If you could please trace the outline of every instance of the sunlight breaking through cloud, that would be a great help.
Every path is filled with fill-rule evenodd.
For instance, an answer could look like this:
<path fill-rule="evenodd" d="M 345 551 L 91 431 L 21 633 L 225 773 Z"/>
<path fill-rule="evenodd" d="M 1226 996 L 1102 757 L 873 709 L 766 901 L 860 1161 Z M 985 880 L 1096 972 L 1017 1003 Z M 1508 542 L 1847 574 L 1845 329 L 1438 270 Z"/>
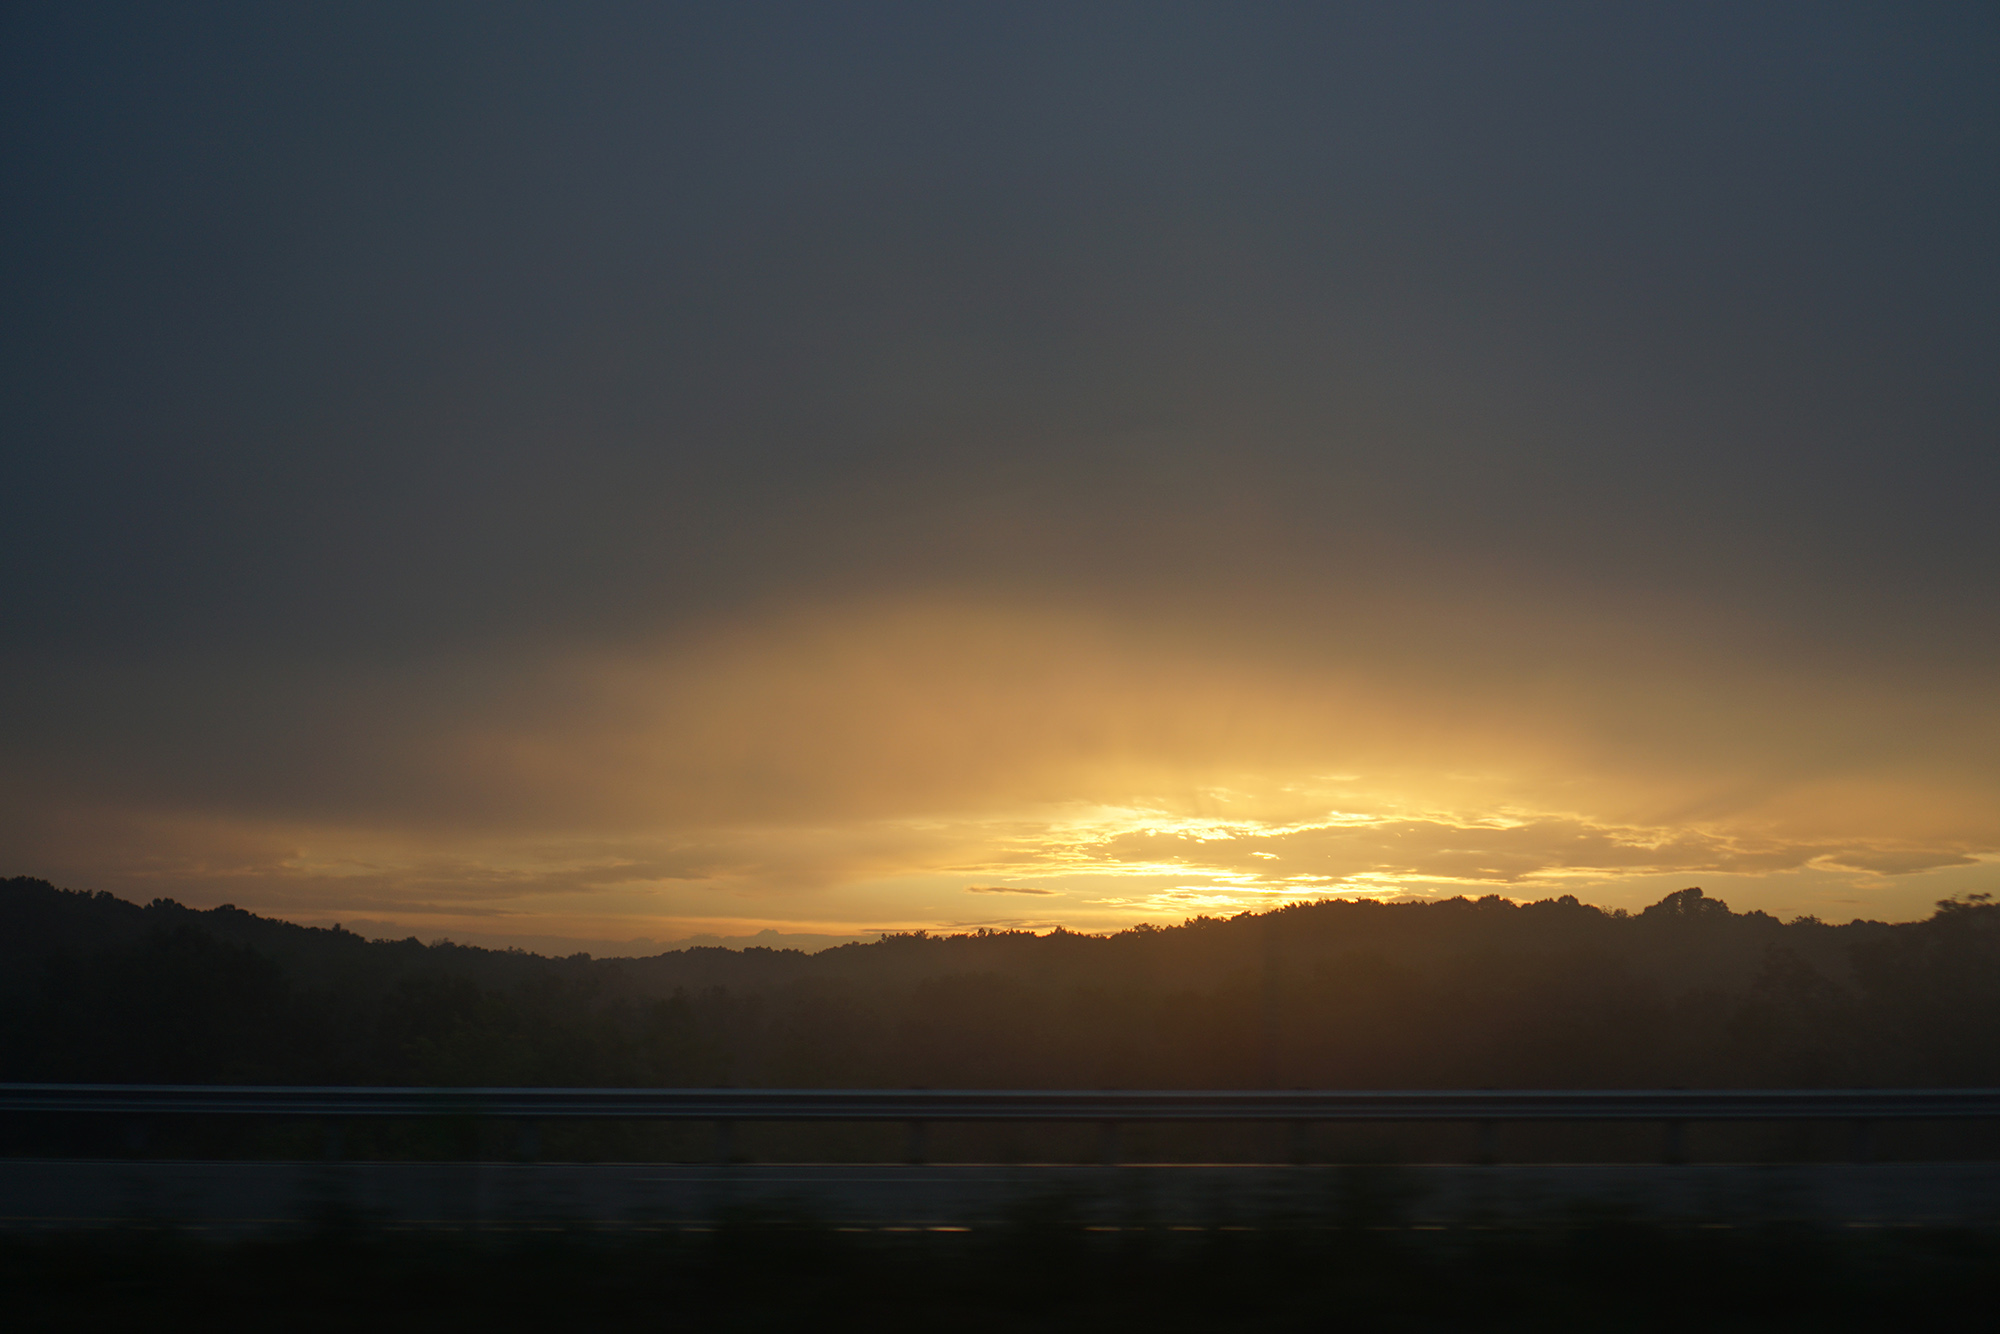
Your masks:
<path fill-rule="evenodd" d="M 1110 895 L 1086 900 L 1093 905 L 1148 913 L 1241 909 L 1273 900 L 1473 892 L 1554 893 L 1567 883 L 1674 873 L 1780 873 L 1812 868 L 1894 874 L 1979 863 L 1979 855 L 1964 848 L 1869 847 L 1790 839 L 1736 829 L 1617 826 L 1569 813 L 1536 813 L 1513 809 L 1478 813 L 1329 811 L 1322 819 L 1272 820 L 1183 816 L 1153 807 L 1102 808 L 1050 820 L 1039 835 L 1012 839 L 1008 855 L 985 868 L 1016 879 L 1088 876 L 1183 881 L 1132 896 Z M 1191 874 L 1206 883 L 1184 883 Z"/>

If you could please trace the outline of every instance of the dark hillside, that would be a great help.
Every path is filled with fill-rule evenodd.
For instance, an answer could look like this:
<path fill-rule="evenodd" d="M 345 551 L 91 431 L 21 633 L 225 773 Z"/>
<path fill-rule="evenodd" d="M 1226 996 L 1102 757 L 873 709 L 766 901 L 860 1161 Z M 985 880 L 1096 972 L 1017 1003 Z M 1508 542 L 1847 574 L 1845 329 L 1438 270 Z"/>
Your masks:
<path fill-rule="evenodd" d="M 796 951 L 692 949 L 641 959 L 560 958 L 301 927 L 226 907 L 200 912 L 162 899 L 145 906 L 23 878 L 0 883 L 0 1078 L 23 1080 L 966 1086 L 1321 1087 L 1928 1084 L 2000 1084 L 2000 904 L 1950 901 L 1923 923 L 1780 921 L 1684 890 L 1637 914 L 1604 911 L 1568 897 L 1518 906 L 1496 897 L 1396 904 L 1339 900 L 1097 937 L 1059 931 L 897 936 L 809 956 Z"/>

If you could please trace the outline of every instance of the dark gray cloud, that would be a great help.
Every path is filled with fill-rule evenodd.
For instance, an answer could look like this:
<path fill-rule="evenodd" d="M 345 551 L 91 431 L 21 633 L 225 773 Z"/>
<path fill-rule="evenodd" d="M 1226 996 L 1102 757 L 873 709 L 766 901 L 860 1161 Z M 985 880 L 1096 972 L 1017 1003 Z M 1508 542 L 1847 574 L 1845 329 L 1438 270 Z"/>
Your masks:
<path fill-rule="evenodd" d="M 1047 7 L 577 7 L 505 9 L 17 10 L 8 52 L 9 310 L 9 640 L 123 653 L 173 640 L 383 651 L 400 642 L 654 630 L 752 598 L 921 580 L 1076 586 L 1115 599 L 1162 577 L 1277 569 L 1298 584 L 1396 534 L 1446 567 L 1470 561 L 1782 606 L 1828 631 L 1893 611 L 1903 634 L 1985 641 L 1995 546 L 1976 501 L 1993 483 L 1996 103 L 1993 15 L 1975 8 L 1616 12 L 1575 8 Z"/>
<path fill-rule="evenodd" d="M 828 607 L 1004 607 L 1219 644 L 1276 672 L 1575 696 L 1592 749 L 1638 767 L 1666 735 L 1754 734 L 1773 683 L 1808 678 L 1909 728 L 1847 715 L 1821 735 L 1798 705 L 1745 788 L 1797 766 L 1832 781 L 1868 759 L 1985 792 L 1987 719 L 1970 715 L 2000 643 L 1999 487 L 2000 14 L 1981 6 L 741 5 L 14 6 L 1 18 L 0 693 L 6 762 L 67 814 L 19 816 L 24 849 L 84 815 L 385 828 L 673 829 L 662 878 L 748 865 L 731 814 L 833 810 L 836 766 L 786 767 L 847 716 L 794 681 L 730 694 L 670 669 L 643 709 L 574 665 L 593 654 L 651 661 Z M 1846 858 L 1873 870 L 1984 847 L 1965 824 Z M 868 755 L 857 790 L 945 788 L 899 752 Z M 943 704 L 878 730 L 952 742 Z M 812 635 L 755 659 L 814 672 Z"/>

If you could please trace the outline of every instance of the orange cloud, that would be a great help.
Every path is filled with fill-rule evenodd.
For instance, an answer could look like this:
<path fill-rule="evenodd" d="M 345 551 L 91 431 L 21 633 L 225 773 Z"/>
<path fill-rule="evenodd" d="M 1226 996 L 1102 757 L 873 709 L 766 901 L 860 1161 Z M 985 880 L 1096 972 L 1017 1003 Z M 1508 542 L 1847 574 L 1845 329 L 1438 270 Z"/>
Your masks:
<path fill-rule="evenodd" d="M 665 643 L 349 674 L 238 682 L 190 670 L 155 690 L 181 690 L 183 730 L 121 766 L 109 732 L 43 764 L 16 764 L 8 817 L 18 869 L 121 892 L 229 900 L 282 913 L 531 920 L 543 935 L 628 920 L 659 939 L 677 930 L 910 926 L 954 920 L 938 893 L 1046 893 L 1055 879 L 1187 881 L 1208 905 L 1330 893 L 1434 893 L 1500 886 L 1524 893 L 1656 876 L 1893 876 L 1981 865 L 2000 845 L 2000 729 L 1986 692 L 1939 687 L 1917 698 L 1858 672 L 1812 672 L 1706 657 L 1653 631 L 1599 649 L 1579 626 L 1522 611 L 1518 625 L 1491 607 L 1453 628 L 1469 642 L 1454 653 L 1429 630 L 1358 602 L 1341 626 L 1302 632 L 1223 617 L 1094 619 L 1058 605 L 951 604 L 919 599 L 766 616 Z M 296 753 L 266 764 L 261 734 L 237 715 L 252 704 L 259 717 L 297 709 Z"/>

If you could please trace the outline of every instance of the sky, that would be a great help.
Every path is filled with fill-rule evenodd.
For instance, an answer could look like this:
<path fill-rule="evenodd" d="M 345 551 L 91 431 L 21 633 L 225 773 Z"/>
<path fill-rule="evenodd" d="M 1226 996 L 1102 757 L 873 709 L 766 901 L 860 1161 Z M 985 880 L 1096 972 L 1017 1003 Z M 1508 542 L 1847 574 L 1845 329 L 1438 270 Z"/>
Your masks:
<path fill-rule="evenodd" d="M 1743 910 L 1903 921 L 1945 897 L 2000 888 L 2000 11 L 1987 4 L 491 4 L 97 5 L 69 0 L 0 14 L 0 873 L 394 936 L 629 954 L 693 939 L 815 944 L 891 930 L 1113 929 L 1325 897 L 1560 896 L 1631 909 L 1693 884 Z"/>

